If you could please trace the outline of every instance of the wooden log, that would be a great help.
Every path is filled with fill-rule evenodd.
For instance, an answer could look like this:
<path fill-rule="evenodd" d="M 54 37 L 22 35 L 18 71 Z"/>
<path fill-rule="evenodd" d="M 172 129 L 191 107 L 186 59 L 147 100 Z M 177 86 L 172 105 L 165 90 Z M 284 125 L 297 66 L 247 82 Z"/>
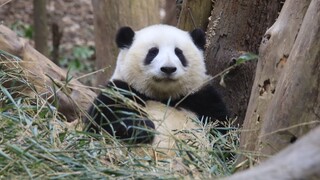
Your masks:
<path fill-rule="evenodd" d="M 302 179 L 309 180 L 316 179 L 320 179 L 320 143 L 319 139 L 320 135 L 320 126 L 303 137 L 294 144 L 281 151 L 281 152 L 259 165 L 248 170 L 237 173 L 225 179 L 228 180 L 246 180 L 250 179 L 261 180 L 273 180 L 279 179 L 283 180 Z"/>
<path fill-rule="evenodd" d="M 85 112 L 96 95 L 95 93 L 75 79 L 71 79 L 67 84 L 67 72 L 56 65 L 50 60 L 38 52 L 22 38 L 18 37 L 16 33 L 3 25 L 0 25 L 0 49 L 18 57 L 22 60 L 14 62 L 14 63 L 18 64 L 29 83 L 33 84 L 37 94 L 44 96 L 50 101 L 57 101 L 58 109 L 66 118 L 69 123 L 79 118 Z M 33 91 L 24 87 L 21 91 L 25 94 L 32 96 L 34 96 Z M 1 61 L 9 60 L 2 57 Z"/>

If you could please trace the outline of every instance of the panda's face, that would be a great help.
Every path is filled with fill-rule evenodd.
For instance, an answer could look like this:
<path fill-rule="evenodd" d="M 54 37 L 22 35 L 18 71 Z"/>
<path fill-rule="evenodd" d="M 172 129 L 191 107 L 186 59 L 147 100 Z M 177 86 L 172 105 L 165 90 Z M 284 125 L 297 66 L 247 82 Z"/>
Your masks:
<path fill-rule="evenodd" d="M 203 48 L 205 41 L 203 32 L 197 29 L 191 33 L 183 31 L 174 27 L 165 25 L 153 25 L 136 32 L 127 27 L 120 29 L 117 36 L 117 43 L 120 48 L 120 52 L 118 57 L 116 70 L 111 79 L 119 79 L 126 82 L 141 93 L 153 98 L 160 100 L 171 98 L 176 99 L 188 93 L 201 85 L 207 78 L 203 55 Z"/>

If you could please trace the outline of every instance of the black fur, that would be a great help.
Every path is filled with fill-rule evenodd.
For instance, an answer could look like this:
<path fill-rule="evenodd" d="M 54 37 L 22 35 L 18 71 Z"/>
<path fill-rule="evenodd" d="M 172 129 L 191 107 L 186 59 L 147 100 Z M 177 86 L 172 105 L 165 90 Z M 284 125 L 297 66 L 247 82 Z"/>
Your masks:
<path fill-rule="evenodd" d="M 140 127 L 145 127 L 152 130 L 155 128 L 153 122 L 142 115 L 136 110 L 124 105 L 124 98 L 111 98 L 102 92 L 96 99 L 93 106 L 89 109 L 89 114 L 92 118 L 99 126 L 98 127 L 92 124 L 90 128 L 98 130 L 100 126 L 112 135 L 127 142 L 136 143 L 148 143 L 152 142 L 154 135 L 150 130 L 142 130 L 138 128 L 128 128 L 129 126 Z M 203 117 L 210 117 L 213 121 L 217 119 L 221 122 L 225 121 L 228 114 L 227 109 L 222 99 L 215 89 L 210 85 L 208 85 L 198 91 L 190 95 L 181 102 L 182 97 L 174 101 L 170 101 L 169 105 L 173 107 L 177 105 L 178 108 L 184 108 L 197 114 L 200 120 Z M 125 82 L 117 80 L 109 83 L 106 88 L 112 88 L 117 87 L 126 91 L 120 91 L 125 97 L 137 102 L 139 104 L 145 106 L 143 101 L 152 100 L 158 101 L 159 100 L 150 98 L 140 93 L 131 87 Z M 168 104 L 169 100 L 166 100 L 161 103 Z M 134 115 L 140 115 L 140 118 L 134 117 Z M 127 114 L 120 113 L 125 111 Z"/>
<path fill-rule="evenodd" d="M 191 38 L 192 36 L 193 41 L 198 48 L 202 50 L 206 49 L 204 48 L 206 41 L 205 35 L 204 31 L 198 28 L 196 29 L 195 29 L 191 32 L 190 33 Z"/>
<path fill-rule="evenodd" d="M 178 48 L 175 48 L 175 53 L 177 57 L 178 57 L 181 62 L 181 63 L 185 68 L 188 64 L 188 63 L 184 55 L 182 50 Z"/>
<path fill-rule="evenodd" d="M 91 130 L 100 131 L 100 128 L 102 128 L 115 137 L 121 139 L 126 142 L 131 143 L 149 143 L 153 141 L 154 135 L 152 131 L 155 127 L 153 122 L 146 118 L 141 118 L 141 113 L 134 109 L 127 106 L 124 102 L 126 98 L 117 98 L 105 92 L 101 92 L 95 100 L 93 105 L 89 109 L 88 113 L 98 126 L 92 123 L 91 122 L 88 128 Z M 136 102 L 141 105 L 144 105 L 143 101 L 147 98 L 130 87 L 129 87 L 127 83 L 120 81 L 112 81 L 114 82 L 109 82 L 106 89 L 118 91 L 124 96 Z M 151 131 L 142 130 L 140 129 L 148 129 Z M 139 96 L 139 98 L 135 97 Z"/>
<path fill-rule="evenodd" d="M 178 106 L 186 109 L 196 113 L 197 114 L 199 119 L 201 119 L 204 117 L 208 117 L 212 119 L 210 120 L 218 120 L 221 122 L 226 121 L 228 114 L 227 108 L 218 92 L 216 91 L 212 85 L 207 85 L 198 91 L 186 97 Z"/>
<path fill-rule="evenodd" d="M 118 47 L 118 48 L 122 49 L 125 48 L 129 48 L 131 45 L 134 39 L 135 32 L 129 27 L 123 27 L 119 29 L 116 36 L 116 43 Z"/>
<path fill-rule="evenodd" d="M 159 53 L 159 49 L 157 47 L 153 47 L 150 49 L 149 50 L 144 61 L 145 66 L 146 65 L 149 65 L 158 54 Z"/>

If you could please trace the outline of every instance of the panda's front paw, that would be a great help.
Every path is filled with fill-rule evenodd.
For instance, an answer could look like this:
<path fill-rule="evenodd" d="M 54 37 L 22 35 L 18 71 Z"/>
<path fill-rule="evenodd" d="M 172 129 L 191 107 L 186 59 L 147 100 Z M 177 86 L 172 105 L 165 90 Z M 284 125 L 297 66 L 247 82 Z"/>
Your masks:
<path fill-rule="evenodd" d="M 152 142 L 154 138 L 155 132 L 155 126 L 154 124 L 151 120 L 147 119 L 135 119 L 133 120 L 124 120 L 122 126 L 118 131 L 117 133 L 117 137 L 124 141 L 124 142 L 132 144 L 137 144 L 141 143 L 148 144 Z"/>

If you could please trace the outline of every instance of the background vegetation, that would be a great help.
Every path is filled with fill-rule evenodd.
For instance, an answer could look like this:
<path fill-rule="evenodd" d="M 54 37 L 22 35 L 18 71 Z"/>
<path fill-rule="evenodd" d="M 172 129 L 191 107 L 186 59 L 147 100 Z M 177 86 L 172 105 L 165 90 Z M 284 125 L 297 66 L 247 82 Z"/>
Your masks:
<path fill-rule="evenodd" d="M 4 2 L 0 1 L 0 16 L 3 23 L 0 27 L 0 121 L 0 178 L 101 178 L 108 177 L 131 178 L 181 178 L 186 175 L 192 178 L 204 178 L 228 176 L 236 169 L 259 165 L 251 170 L 236 174 L 229 179 L 271 178 L 282 179 L 320 179 L 320 163 L 319 126 L 320 102 L 319 66 L 320 40 L 320 0 L 296 0 L 240 1 L 185 0 L 181 1 L 163 0 L 91 0 L 72 1 L 54 0 L 28 0 L 24 1 L 10 0 Z M 82 120 L 85 115 L 85 111 L 102 84 L 108 79 L 114 68 L 117 52 L 114 42 L 114 34 L 118 28 L 125 25 L 130 26 L 137 30 L 145 26 L 161 22 L 171 24 L 188 31 L 196 27 L 202 27 L 207 32 L 207 44 L 205 54 L 208 73 L 213 76 L 227 69 L 229 73 L 223 73 L 223 77 L 212 81 L 223 96 L 236 122 L 241 128 L 240 132 L 232 131 L 225 137 L 215 133 L 207 138 L 210 143 L 202 146 L 187 143 L 178 141 L 175 158 L 161 160 L 156 158 L 149 147 L 138 147 L 147 150 L 141 154 L 136 152 L 134 148 L 120 143 L 104 134 L 100 135 L 92 134 L 82 131 Z M 237 58 L 244 52 L 252 52 L 259 55 L 258 61 L 248 61 L 234 68 L 238 63 Z M 24 38 L 30 39 L 28 43 L 19 38 L 4 26 L 11 28 Z M 32 46 L 36 47 L 43 55 L 34 50 Z M 37 42 L 45 43 L 38 48 Z M 47 20 L 40 19 L 47 16 Z"/>

